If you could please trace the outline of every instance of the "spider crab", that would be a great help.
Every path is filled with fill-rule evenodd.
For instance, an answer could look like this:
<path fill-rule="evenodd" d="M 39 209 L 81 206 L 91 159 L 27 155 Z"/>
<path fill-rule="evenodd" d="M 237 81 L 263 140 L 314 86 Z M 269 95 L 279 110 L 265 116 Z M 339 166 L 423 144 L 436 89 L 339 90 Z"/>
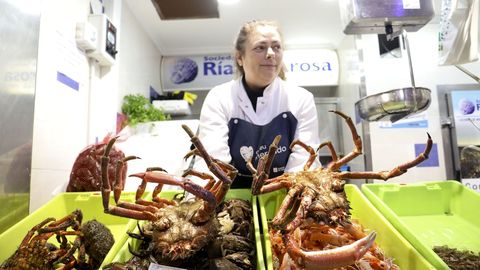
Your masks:
<path fill-rule="evenodd" d="M 107 254 L 114 243 L 114 239 L 109 229 L 94 219 L 81 225 L 83 216 L 81 210 L 75 210 L 70 214 L 61 219 L 47 218 L 30 229 L 13 255 L 0 265 L 0 270 L 21 269 L 75 269 L 98 269 Z M 60 245 L 59 247 L 47 241 L 55 235 Z M 72 235 L 77 236 L 71 245 L 65 236 Z M 78 259 L 73 256 L 78 249 Z M 86 258 L 86 253 L 88 256 L 88 261 Z M 74 230 L 67 230 L 70 228 Z"/>
<path fill-rule="evenodd" d="M 332 156 L 332 162 L 325 167 L 309 170 L 317 156 L 313 148 L 298 140 L 293 141 L 290 147 L 298 145 L 311 154 L 302 171 L 292 173 L 287 172 L 280 176 L 269 179 L 268 174 L 280 140 L 280 136 L 276 137 L 270 147 L 268 153 L 259 160 L 256 170 L 250 160 L 246 165 L 253 174 L 252 191 L 254 195 L 262 194 L 282 189 L 288 189 L 287 193 L 270 225 L 272 230 L 280 231 L 283 241 L 282 250 L 289 254 L 283 263 L 291 264 L 308 269 L 327 269 L 350 265 L 360 260 L 374 244 L 376 235 L 374 231 L 367 235 L 360 231 L 350 221 L 349 203 L 343 189 L 346 179 L 376 179 L 385 180 L 398 176 L 427 159 L 432 146 L 432 141 L 429 133 L 425 150 L 413 160 L 398 166 L 389 171 L 375 172 L 340 172 L 339 168 L 356 157 L 362 154 L 362 142 L 350 117 L 339 111 L 331 111 L 343 118 L 346 122 L 353 137 L 355 149 L 343 157 L 339 158 L 331 142 L 322 143 L 317 149 L 327 146 Z M 344 243 L 334 248 L 327 242 L 327 247 L 322 250 L 306 251 L 299 245 L 297 228 L 309 230 L 313 224 L 326 224 L 332 227 L 339 226 L 356 236 L 353 242 L 347 245 Z"/>
<path fill-rule="evenodd" d="M 112 137 L 109 133 L 101 142 L 90 145 L 83 149 L 77 157 L 72 167 L 70 175 L 70 179 L 66 189 L 67 192 L 99 191 L 101 186 L 101 160 L 106 147 Z M 122 174 L 120 177 L 122 188 L 124 185 L 127 169 L 126 163 L 130 158 L 125 159 L 125 154 L 119 149 L 112 147 L 109 152 L 110 162 L 108 169 L 111 174 L 109 180 L 112 184 L 115 180 L 115 176 L 114 174 L 116 166 L 122 166 L 122 170 L 116 169 Z"/>
<path fill-rule="evenodd" d="M 187 171 L 180 178 L 169 174 L 161 168 L 156 168 L 131 175 L 143 179 L 137 190 L 135 203 L 119 201 L 122 188 L 119 181 L 115 181 L 113 189 L 115 205 L 109 205 L 111 189 L 108 179 L 108 169 L 109 157 L 108 153 L 116 140 L 112 139 L 109 143 L 102 159 L 102 198 L 105 213 L 134 219 L 147 221 L 136 237 L 146 240 L 150 243 L 148 247 L 140 252 L 143 257 L 154 258 L 154 262 L 177 266 L 181 265 L 209 243 L 217 234 L 219 225 L 215 215 L 216 208 L 223 200 L 230 187 L 232 180 L 237 174 L 236 169 L 230 165 L 214 159 L 208 155 L 204 147 L 188 126 L 182 124 L 182 127 L 190 137 L 195 149 L 186 154 L 186 158 L 192 155 L 198 155 L 204 159 L 211 173 L 220 180 L 215 181 L 213 175 L 192 170 Z M 180 187 L 195 196 L 195 200 L 169 200 L 158 197 L 165 184 Z M 142 199 L 147 183 L 157 183 L 152 193 L 152 201 Z M 198 185 L 186 177 L 188 174 L 209 181 L 205 186 Z"/>

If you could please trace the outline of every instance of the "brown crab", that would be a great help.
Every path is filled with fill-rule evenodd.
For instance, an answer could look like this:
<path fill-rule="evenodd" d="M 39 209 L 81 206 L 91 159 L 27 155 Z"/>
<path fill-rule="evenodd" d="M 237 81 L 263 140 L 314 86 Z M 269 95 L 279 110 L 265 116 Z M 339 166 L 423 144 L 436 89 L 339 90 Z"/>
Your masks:
<path fill-rule="evenodd" d="M 109 133 L 101 142 L 89 145 L 80 152 L 73 164 L 70 175 L 70 179 L 66 189 L 67 192 L 100 191 L 101 183 L 101 160 L 106 147 L 112 137 Z M 119 179 L 121 181 L 119 185 L 123 187 L 126 177 L 127 167 L 126 162 L 133 157 L 125 158 L 123 151 L 115 147 L 112 147 L 109 152 L 110 159 L 108 169 L 110 173 L 109 180 L 112 184 L 115 180 L 115 176 L 114 172 L 120 173 Z M 122 166 L 122 169 L 117 169 Z"/>
<path fill-rule="evenodd" d="M 108 173 L 109 151 L 115 142 L 115 138 L 109 142 L 102 159 L 102 192 L 103 204 L 105 213 L 141 220 L 148 220 L 141 230 L 141 238 L 148 238 L 149 245 L 145 250 L 158 263 L 164 263 L 173 266 L 182 264 L 210 242 L 217 233 L 218 229 L 218 222 L 215 216 L 216 207 L 222 202 L 231 185 L 233 179 L 237 173 L 236 169 L 230 165 L 219 161 L 209 156 L 199 139 L 193 133 L 187 125 L 181 125 L 190 137 L 195 149 L 188 153 L 186 157 L 194 154 L 203 158 L 212 174 L 220 180 L 216 181 L 212 175 L 191 170 L 186 172 L 182 177 L 173 176 L 161 169 L 149 170 L 131 175 L 143 179 L 137 190 L 135 203 L 118 201 L 123 187 L 116 180 L 113 188 L 116 205 L 109 205 L 109 200 L 111 189 L 108 179 Z M 164 184 L 178 186 L 197 197 L 195 199 L 169 200 L 160 198 L 159 195 Z M 158 184 L 152 192 L 152 201 L 142 199 L 147 183 L 154 183 Z M 209 181 L 204 187 L 184 177 L 188 175 L 193 175 Z"/>
<path fill-rule="evenodd" d="M 28 231 L 16 252 L 0 265 L 0 269 L 5 270 L 28 269 L 36 270 L 43 269 L 98 269 L 107 254 L 114 243 L 114 239 L 109 229 L 97 221 L 91 220 L 82 225 L 82 211 L 76 210 L 62 219 L 48 218 L 36 225 Z M 60 245 L 59 247 L 47 241 L 55 235 Z M 73 245 L 69 243 L 66 237 L 68 235 L 76 235 Z M 78 249 L 78 259 L 73 256 Z M 85 258 L 88 254 L 88 260 Z M 67 230 L 69 228 L 74 230 Z"/>
<path fill-rule="evenodd" d="M 344 119 L 348 125 L 353 137 L 355 148 L 352 152 L 339 159 L 331 142 L 327 142 L 320 145 L 317 150 L 325 146 L 329 148 L 333 161 L 324 168 L 309 170 L 317 156 L 314 149 L 300 141 L 296 140 L 291 144 L 291 148 L 297 145 L 309 152 L 310 156 L 302 171 L 292 173 L 288 172 L 280 176 L 268 180 L 268 174 L 280 140 L 280 136 L 276 137 L 270 147 L 268 153 L 259 160 L 256 170 L 250 161 L 246 164 L 254 176 L 251 192 L 255 195 L 266 193 L 285 188 L 288 192 L 271 223 L 271 228 L 275 230 L 281 230 L 284 240 L 286 251 L 295 264 L 303 268 L 312 269 L 332 268 L 349 265 L 360 259 L 374 243 L 375 237 L 375 231 L 348 245 L 333 249 L 314 251 L 303 251 L 293 236 L 296 229 L 313 222 L 335 226 L 343 226 L 353 234 L 360 235 L 350 223 L 349 204 L 343 189 L 346 179 L 376 179 L 385 180 L 398 176 L 427 159 L 432 146 L 432 141 L 429 133 L 426 148 L 421 154 L 411 161 L 396 167 L 392 171 L 374 172 L 339 172 L 339 168 L 356 157 L 362 154 L 362 142 L 350 117 L 339 111 L 332 111 Z"/>

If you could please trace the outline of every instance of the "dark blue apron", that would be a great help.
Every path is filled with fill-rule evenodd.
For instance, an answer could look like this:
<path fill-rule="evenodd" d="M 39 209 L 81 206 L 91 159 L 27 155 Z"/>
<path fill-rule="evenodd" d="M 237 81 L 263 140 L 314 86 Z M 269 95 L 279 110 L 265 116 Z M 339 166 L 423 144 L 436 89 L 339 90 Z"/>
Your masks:
<path fill-rule="evenodd" d="M 246 166 L 246 159 L 251 158 L 256 169 L 258 161 L 263 155 L 267 154 L 270 145 L 276 136 L 281 135 L 281 140 L 270 171 L 270 177 L 274 177 L 283 174 L 286 165 L 291 152 L 289 147 L 294 138 L 295 133 L 298 121 L 291 112 L 282 112 L 269 123 L 262 126 L 253 124 L 237 118 L 232 118 L 229 122 L 229 138 L 228 143 L 232 160 L 232 164 L 240 172 L 232 184 L 231 188 L 250 188 L 252 181 L 251 173 Z"/>

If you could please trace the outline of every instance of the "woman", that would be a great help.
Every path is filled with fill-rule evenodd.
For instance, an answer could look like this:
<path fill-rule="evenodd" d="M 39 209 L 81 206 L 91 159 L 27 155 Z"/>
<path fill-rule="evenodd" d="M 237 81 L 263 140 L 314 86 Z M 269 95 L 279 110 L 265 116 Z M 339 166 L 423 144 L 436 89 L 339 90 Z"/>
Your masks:
<path fill-rule="evenodd" d="M 278 25 L 271 21 L 253 21 L 245 23 L 239 33 L 235 43 L 235 59 L 237 78 L 231 81 L 215 87 L 209 91 L 201 110 L 199 128 L 199 137 L 209 154 L 213 157 L 233 165 L 240 171 L 232 185 L 233 189 L 251 187 L 251 174 L 246 167 L 246 161 L 251 158 L 256 167 L 259 158 L 266 153 L 275 136 L 282 135 L 281 141 L 270 173 L 270 177 L 281 175 L 285 171 L 297 171 L 302 169 L 308 157 L 308 153 L 303 148 L 296 146 L 290 151 L 289 146 L 294 139 L 298 139 L 313 147 L 318 147 L 318 127 L 317 114 L 313 95 L 305 89 L 290 84 L 285 81 L 285 73 L 283 61 L 283 41 Z M 206 171 L 204 166 L 201 170 L 201 162 L 194 167 L 200 171 Z"/>

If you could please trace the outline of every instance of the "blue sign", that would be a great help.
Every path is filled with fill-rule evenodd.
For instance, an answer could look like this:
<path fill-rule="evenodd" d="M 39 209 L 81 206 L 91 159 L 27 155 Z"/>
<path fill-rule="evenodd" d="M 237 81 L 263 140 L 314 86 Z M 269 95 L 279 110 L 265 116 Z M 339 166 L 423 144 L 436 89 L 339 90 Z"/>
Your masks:
<path fill-rule="evenodd" d="M 169 56 L 162 59 L 161 71 L 163 91 L 188 90 L 209 90 L 215 86 L 233 79 L 234 67 L 233 57 L 230 55 L 207 55 L 203 56 Z"/>
<path fill-rule="evenodd" d="M 418 167 L 438 167 L 439 165 L 438 150 L 437 145 L 435 142 L 432 146 L 432 148 L 428 157 L 429 158 L 416 166 Z M 417 156 L 424 152 L 426 145 L 427 144 L 415 144 L 415 155 Z"/>
<path fill-rule="evenodd" d="M 451 91 L 451 102 L 454 116 L 457 141 L 458 146 L 476 145 L 480 144 L 480 91 L 474 90 Z"/>

